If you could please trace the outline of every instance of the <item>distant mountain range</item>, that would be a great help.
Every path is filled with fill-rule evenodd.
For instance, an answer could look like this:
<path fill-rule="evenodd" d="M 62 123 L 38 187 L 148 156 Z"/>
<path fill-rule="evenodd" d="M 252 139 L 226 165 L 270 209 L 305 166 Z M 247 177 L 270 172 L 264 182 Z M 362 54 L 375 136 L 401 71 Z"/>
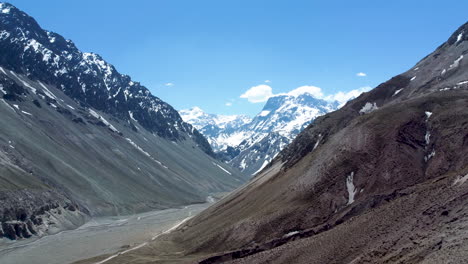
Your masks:
<path fill-rule="evenodd" d="M 42 29 L 34 19 L 10 4 L 0 2 L 0 222 L 0 238 L 5 237 L 12 239 L 53 233 L 78 226 L 91 216 L 124 214 L 204 202 L 210 195 L 228 191 L 243 183 L 244 177 L 224 163 L 218 161 L 207 140 L 191 125 L 183 121 L 174 108 L 150 93 L 147 88 L 123 74 L 97 54 L 81 52 L 71 40 L 66 40 L 59 34 Z"/>
<path fill-rule="evenodd" d="M 278 95 L 269 98 L 261 112 L 252 119 L 246 116 L 227 116 L 211 114 L 207 114 L 197 107 L 179 112 L 183 120 L 193 125 L 206 137 L 218 156 L 232 166 L 249 175 L 253 175 L 264 167 L 309 124 L 316 118 L 338 108 L 339 103 L 315 98 L 312 94 L 304 91 Z"/>
<path fill-rule="evenodd" d="M 229 147 L 235 147 L 244 139 L 231 136 L 235 133 L 243 126 L 253 121 L 250 117 L 242 115 L 219 115 L 206 113 L 198 107 L 194 107 L 190 109 L 178 111 L 184 121 L 191 124 L 205 136 L 215 152 L 225 151 Z"/>

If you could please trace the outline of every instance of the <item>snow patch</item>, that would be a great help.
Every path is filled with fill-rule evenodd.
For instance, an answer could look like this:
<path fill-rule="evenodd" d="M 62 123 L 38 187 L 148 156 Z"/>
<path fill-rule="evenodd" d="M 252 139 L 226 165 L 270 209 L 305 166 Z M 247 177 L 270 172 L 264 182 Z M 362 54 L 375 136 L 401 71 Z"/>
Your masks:
<path fill-rule="evenodd" d="M 144 150 L 138 145 L 129 138 L 125 138 L 130 144 L 138 150 L 145 155 L 150 158 L 161 166 L 166 169 L 168 169 L 168 167 L 166 166 L 161 162 L 152 157 L 149 153 Z"/>
<path fill-rule="evenodd" d="M 464 175 L 466 176 L 458 176 L 455 180 L 453 184 L 454 186 L 457 185 L 461 185 L 465 183 L 468 179 L 468 174 Z"/>
<path fill-rule="evenodd" d="M 395 96 L 400 93 L 403 89 L 403 88 L 396 90 L 392 96 Z"/>
<path fill-rule="evenodd" d="M 128 111 L 128 113 L 130 117 L 133 121 L 137 122 L 139 121 L 135 119 L 133 115 L 133 112 L 132 111 Z"/>
<path fill-rule="evenodd" d="M 426 131 L 425 138 L 426 145 L 429 145 L 430 141 L 430 135 L 431 137 L 430 131 Z"/>
<path fill-rule="evenodd" d="M 11 106 L 11 105 L 7 103 L 4 99 L 0 99 L 5 105 L 13 111 L 16 112 L 14 108 L 12 107 Z"/>
<path fill-rule="evenodd" d="M 32 116 L 32 114 L 28 112 L 24 111 L 21 111 L 22 113 L 27 115 Z"/>
<path fill-rule="evenodd" d="M 18 79 L 24 86 L 28 88 L 34 93 L 36 93 L 37 89 L 33 87 L 28 83 L 21 78 L 12 71 L 9 72 Z"/>
<path fill-rule="evenodd" d="M 5 4 L 1 3 L 0 2 L 0 7 L 1 13 L 5 14 L 9 14 L 11 9 L 10 7 L 5 7 L 4 9 L 3 5 Z"/>
<path fill-rule="evenodd" d="M 460 62 L 463 58 L 465 56 L 461 55 L 460 56 L 460 57 L 454 61 L 455 62 L 448 67 L 453 68 L 455 68 L 459 66 Z"/>
<path fill-rule="evenodd" d="M 137 149 L 144 154 L 149 157 L 151 157 L 151 155 L 147 152 L 145 151 L 139 146 L 129 138 L 126 138 L 127 141 L 133 146 Z"/>
<path fill-rule="evenodd" d="M 295 235 L 300 233 L 300 231 L 292 231 L 288 233 L 283 236 L 283 238 L 287 238 Z"/>
<path fill-rule="evenodd" d="M 265 110 L 263 111 L 258 114 L 258 116 L 262 117 L 266 116 L 271 112 L 269 111 Z"/>
<path fill-rule="evenodd" d="M 57 99 L 57 97 L 45 86 L 42 82 L 38 82 L 40 86 L 42 86 L 44 93 L 49 97 L 53 99 Z"/>
<path fill-rule="evenodd" d="M 240 167 L 243 171 L 245 169 L 247 165 L 246 162 L 246 158 L 243 158 L 240 164 Z"/>
<path fill-rule="evenodd" d="M 415 76 L 411 78 L 410 81 L 414 81 L 416 78 L 416 76 Z"/>
<path fill-rule="evenodd" d="M 433 112 L 426 111 L 425 114 L 427 118 L 426 117 L 426 121 L 431 117 L 432 113 Z"/>
<path fill-rule="evenodd" d="M 115 132 L 119 132 L 114 126 L 101 116 L 98 113 L 91 109 L 88 109 L 90 114 L 94 117 L 100 120 L 108 127 L 113 131 Z"/>
<path fill-rule="evenodd" d="M 253 176 L 256 175 L 258 173 L 262 170 L 264 169 L 262 168 L 264 168 L 268 165 L 269 161 L 267 160 L 265 160 L 261 167 L 255 172 L 251 175 Z"/>
<path fill-rule="evenodd" d="M 372 112 L 378 109 L 378 107 L 375 102 L 373 104 L 368 102 L 362 107 L 362 109 L 358 112 L 365 114 Z"/>
<path fill-rule="evenodd" d="M 457 37 L 457 39 L 456 43 L 457 43 L 462 40 L 463 34 L 464 33 L 460 33 Z"/>
<path fill-rule="evenodd" d="M 355 200 L 355 195 L 357 194 L 357 190 L 353 183 L 354 177 L 354 172 L 351 172 L 351 174 L 347 176 L 346 183 L 348 194 L 348 205 L 352 204 Z"/>
<path fill-rule="evenodd" d="M 427 150 L 429 146 L 431 133 L 430 132 L 429 130 L 426 130 L 425 138 L 426 148 L 425 146 L 426 150 Z M 430 159 L 435 156 L 435 150 L 432 150 L 432 152 L 426 156 L 424 158 L 425 162 L 426 162 Z M 432 116 L 432 112 L 426 111 L 425 113 L 426 117 L 425 121 L 426 123 L 428 122 L 430 117 Z"/>
<path fill-rule="evenodd" d="M 214 203 L 215 201 L 215 200 L 211 195 L 207 197 L 206 200 L 207 203 Z"/>
<path fill-rule="evenodd" d="M 314 151 L 318 146 L 321 140 L 321 134 L 319 134 L 318 138 L 313 148 Z"/>
<path fill-rule="evenodd" d="M 216 166 L 225 172 L 230 175 L 232 175 L 232 173 L 228 171 L 221 166 L 214 162 L 211 163 Z"/>
<path fill-rule="evenodd" d="M 10 33 L 4 30 L 3 29 L 0 33 L 0 40 L 2 40 L 7 39 L 10 35 Z"/>
<path fill-rule="evenodd" d="M 429 155 L 425 156 L 425 162 L 429 161 L 432 157 L 434 157 L 436 153 L 435 150 L 432 150 L 432 151 Z"/>

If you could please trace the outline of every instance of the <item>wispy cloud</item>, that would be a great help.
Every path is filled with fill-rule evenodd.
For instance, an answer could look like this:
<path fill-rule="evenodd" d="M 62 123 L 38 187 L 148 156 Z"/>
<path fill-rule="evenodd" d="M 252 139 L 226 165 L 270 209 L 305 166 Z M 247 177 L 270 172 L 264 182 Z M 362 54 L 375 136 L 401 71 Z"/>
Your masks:
<path fill-rule="evenodd" d="M 225 105 L 226 106 L 230 107 L 231 105 L 232 107 L 232 103 L 230 102 L 226 102 Z"/>
<path fill-rule="evenodd" d="M 327 96 L 322 99 L 324 99 L 328 101 L 337 101 L 342 105 L 343 105 L 348 101 L 357 97 L 362 93 L 371 90 L 371 86 L 366 86 L 364 87 L 363 87 L 346 92 L 344 92 L 340 91 L 334 94 L 330 95 Z"/>
<path fill-rule="evenodd" d="M 345 92 L 339 91 L 333 94 L 325 94 L 320 87 L 312 86 L 301 86 L 287 93 L 283 93 L 273 94 L 271 86 L 266 85 L 262 84 L 257 86 L 252 87 L 239 97 L 246 99 L 252 103 L 258 103 L 267 101 L 270 97 L 284 95 L 294 96 L 298 96 L 306 93 L 311 95 L 316 98 L 321 99 L 332 102 L 333 101 L 337 101 L 340 105 L 344 105 L 348 101 L 359 96 L 362 93 L 371 90 L 371 87 L 367 86 Z"/>
<path fill-rule="evenodd" d="M 320 99 L 324 97 L 324 95 L 321 88 L 320 87 L 312 86 L 301 86 L 287 93 L 281 94 L 276 94 L 278 95 L 282 95 L 299 96 L 299 95 L 307 93 L 315 97 Z"/>
<path fill-rule="evenodd" d="M 163 84 L 168 87 L 170 87 L 174 86 L 174 83 L 170 82 Z"/>
<path fill-rule="evenodd" d="M 239 97 L 242 98 L 247 99 L 249 102 L 254 103 L 259 103 L 267 101 L 272 95 L 273 97 L 272 89 L 270 86 L 263 84 L 260 85 L 252 87 L 245 92 Z"/>
<path fill-rule="evenodd" d="M 356 76 L 361 77 L 366 77 L 367 75 L 367 74 L 363 72 L 360 72 L 356 74 Z"/>
<path fill-rule="evenodd" d="M 263 82 L 267 83 L 271 83 L 271 80 L 266 80 Z"/>

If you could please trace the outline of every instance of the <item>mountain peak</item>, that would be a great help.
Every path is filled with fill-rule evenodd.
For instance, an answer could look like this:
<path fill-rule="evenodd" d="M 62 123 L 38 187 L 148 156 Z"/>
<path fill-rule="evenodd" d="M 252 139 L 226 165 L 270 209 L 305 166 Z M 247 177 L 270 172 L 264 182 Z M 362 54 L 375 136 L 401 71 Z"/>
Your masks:
<path fill-rule="evenodd" d="M 308 95 L 314 97 L 318 99 L 323 97 L 323 92 L 322 94 L 321 88 L 314 86 L 301 86 L 287 93 L 281 93 L 274 96 L 272 97 L 277 97 L 281 96 L 282 97 L 286 96 L 297 97 L 305 95 Z"/>
<path fill-rule="evenodd" d="M 198 113 L 205 113 L 204 110 L 203 110 L 199 107 L 197 106 L 195 106 L 189 109 L 191 112 Z"/>
<path fill-rule="evenodd" d="M 0 2 L 0 13 L 3 14 L 10 14 L 10 13 L 12 9 L 16 9 L 12 4 L 3 2 Z"/>
<path fill-rule="evenodd" d="M 214 150 L 218 152 L 221 158 L 245 173 L 252 175 L 264 168 L 297 134 L 317 117 L 325 114 L 338 108 L 338 103 L 316 98 L 322 96 L 320 88 L 311 86 L 304 86 L 287 93 L 277 95 L 269 98 L 262 110 L 253 119 L 243 115 L 217 115 L 204 113 L 199 107 L 193 107 L 187 110 L 181 110 L 180 113 L 184 121 L 190 123 L 206 136 Z"/>
<path fill-rule="evenodd" d="M 2 53 L 0 57 L 0 64 L 3 68 L 54 87 L 79 102 L 85 107 L 101 111 L 126 122 L 130 127 L 134 126 L 133 122 L 137 123 L 147 130 L 164 138 L 176 141 L 192 137 L 205 149 L 206 153 L 213 154 L 208 143 L 190 124 L 184 123 L 177 111 L 168 104 L 150 93 L 148 89 L 137 82 L 133 82 L 129 76 L 119 73 L 114 66 L 107 62 L 98 54 L 80 51 L 72 42 L 55 33 L 42 29 L 35 19 L 10 4 L 0 3 L 0 47 L 11 52 Z"/>
<path fill-rule="evenodd" d="M 458 44 L 464 41 L 468 40 L 468 22 L 466 22 L 466 23 L 459 27 L 451 36 L 447 41 L 449 45 Z"/>
<path fill-rule="evenodd" d="M 202 110 L 202 109 L 197 106 L 195 106 L 188 109 L 184 109 L 179 111 L 179 113 L 184 121 L 186 122 L 190 122 L 192 120 L 199 119 L 209 115 Z"/>

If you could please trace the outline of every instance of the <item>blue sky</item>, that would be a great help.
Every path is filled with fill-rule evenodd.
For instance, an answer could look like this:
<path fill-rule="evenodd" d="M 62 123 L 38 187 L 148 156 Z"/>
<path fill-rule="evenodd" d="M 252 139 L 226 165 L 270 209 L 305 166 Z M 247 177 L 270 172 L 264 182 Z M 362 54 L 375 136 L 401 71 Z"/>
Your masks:
<path fill-rule="evenodd" d="M 261 110 L 263 102 L 253 103 L 246 98 L 240 98 L 249 88 L 263 84 L 271 87 L 273 94 L 287 92 L 302 86 L 320 87 L 324 96 L 368 86 L 373 87 L 399 73 L 405 71 L 447 39 L 458 27 L 467 21 L 468 1 L 402 1 L 398 0 L 386 1 L 377 0 L 361 1 L 295 1 L 215 0 L 211 1 L 175 0 L 106 1 L 86 0 L 75 1 L 51 0 L 12 0 L 8 1 L 33 16 L 43 28 L 54 31 L 74 41 L 81 50 L 100 54 L 121 72 L 129 75 L 146 86 L 157 96 L 179 109 L 198 106 L 210 113 L 254 115 Z M 367 76 L 356 76 L 361 71 Z"/>

